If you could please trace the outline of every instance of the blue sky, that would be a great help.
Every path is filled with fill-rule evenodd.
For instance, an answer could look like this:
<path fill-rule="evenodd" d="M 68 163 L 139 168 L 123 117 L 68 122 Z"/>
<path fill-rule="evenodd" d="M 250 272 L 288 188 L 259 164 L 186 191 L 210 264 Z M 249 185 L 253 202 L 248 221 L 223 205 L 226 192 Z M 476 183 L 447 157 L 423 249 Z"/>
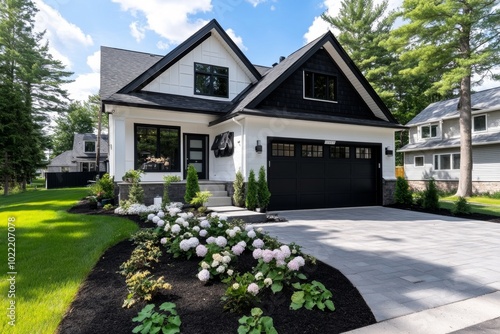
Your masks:
<path fill-rule="evenodd" d="M 100 46 L 106 46 L 165 55 L 214 17 L 242 50 L 252 63 L 269 66 L 278 61 L 280 56 L 287 56 L 305 44 L 327 31 L 328 25 L 319 17 L 324 11 L 334 16 L 338 11 L 341 0 L 33 0 L 39 11 L 35 19 L 35 28 L 40 31 L 45 30 L 52 55 L 63 62 L 72 73 L 74 81 L 66 87 L 72 99 L 85 100 L 89 94 L 97 94 L 99 87 Z M 389 9 L 395 9 L 403 0 L 389 0 Z M 376 4 L 382 0 L 375 0 Z"/>

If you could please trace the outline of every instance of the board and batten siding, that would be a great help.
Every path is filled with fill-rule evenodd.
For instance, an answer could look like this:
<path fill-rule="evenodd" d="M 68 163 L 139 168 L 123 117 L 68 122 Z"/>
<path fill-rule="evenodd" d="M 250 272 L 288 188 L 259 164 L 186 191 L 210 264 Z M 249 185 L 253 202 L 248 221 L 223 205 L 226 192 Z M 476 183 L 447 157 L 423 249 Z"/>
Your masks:
<path fill-rule="evenodd" d="M 200 97 L 194 94 L 194 62 L 224 67 L 229 68 L 229 94 L 228 98 L 204 96 L 202 98 L 206 99 L 223 100 L 232 100 L 240 93 L 251 84 L 251 80 L 231 55 L 216 37 L 212 36 L 203 42 L 147 85 L 142 90 L 146 91 L 178 95 Z"/>

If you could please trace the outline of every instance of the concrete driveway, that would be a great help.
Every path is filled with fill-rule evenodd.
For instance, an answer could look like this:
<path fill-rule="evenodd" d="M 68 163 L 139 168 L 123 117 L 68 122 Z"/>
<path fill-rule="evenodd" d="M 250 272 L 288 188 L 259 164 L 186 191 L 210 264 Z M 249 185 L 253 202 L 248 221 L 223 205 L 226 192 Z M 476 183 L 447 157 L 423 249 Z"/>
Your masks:
<path fill-rule="evenodd" d="M 401 316 L 413 316 L 416 323 L 402 325 L 393 331 L 400 333 L 405 326 L 410 326 L 410 332 L 416 333 L 416 326 L 424 333 L 446 333 L 500 317 L 500 236 L 500 224 L 454 218 L 382 207 L 362 207 L 334 209 L 274 212 L 289 220 L 285 223 L 262 224 L 265 230 L 285 243 L 295 242 L 303 247 L 303 251 L 340 270 L 358 289 L 379 322 L 390 319 L 406 319 Z M 426 324 L 430 312 L 438 312 L 437 317 L 451 311 L 451 325 L 445 324 L 443 329 L 436 330 L 436 323 Z M 470 305 L 471 298 L 482 296 L 483 303 Z M 461 311 L 448 310 L 450 306 L 466 308 Z M 388 328 L 379 328 L 372 332 L 389 332 Z"/>

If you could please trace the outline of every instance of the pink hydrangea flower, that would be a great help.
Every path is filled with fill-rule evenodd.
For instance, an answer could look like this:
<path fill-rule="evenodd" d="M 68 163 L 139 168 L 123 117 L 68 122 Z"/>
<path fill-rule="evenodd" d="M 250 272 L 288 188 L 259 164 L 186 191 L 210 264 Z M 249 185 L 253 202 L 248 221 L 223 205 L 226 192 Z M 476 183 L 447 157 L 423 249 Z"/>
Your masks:
<path fill-rule="evenodd" d="M 291 253 L 291 251 L 289 247 L 290 246 L 284 245 L 283 244 L 280 248 L 280 250 L 284 253 L 285 257 L 286 258 L 290 257 Z"/>
<path fill-rule="evenodd" d="M 222 236 L 218 236 L 220 237 L 217 237 L 215 242 L 220 248 L 221 246 L 221 248 L 226 246 L 227 244 L 227 239 Z"/>
<path fill-rule="evenodd" d="M 198 257 L 205 257 L 208 251 L 208 249 L 203 245 L 198 245 L 196 248 L 196 253 Z"/>
<path fill-rule="evenodd" d="M 259 293 L 259 287 L 256 283 L 252 283 L 248 286 L 247 291 L 250 293 L 255 296 L 256 295 Z"/>
<path fill-rule="evenodd" d="M 212 237 L 207 238 L 206 242 L 208 243 L 206 244 L 211 244 L 216 242 L 216 241 L 215 237 L 211 236 Z"/>
<path fill-rule="evenodd" d="M 161 219 L 156 223 L 158 227 L 161 227 L 165 225 L 165 224 L 164 220 L 161 220 Z"/>
<path fill-rule="evenodd" d="M 303 257 L 302 256 L 298 256 L 293 259 L 298 262 L 299 266 L 303 266 L 305 265 L 305 261 Z"/>
<path fill-rule="evenodd" d="M 262 258 L 265 263 L 269 263 L 270 262 L 274 259 L 274 255 L 273 251 L 267 249 L 262 252 Z"/>
<path fill-rule="evenodd" d="M 200 226 L 204 229 L 208 228 L 210 227 L 210 223 L 209 221 L 205 219 L 204 221 L 203 219 L 200 223 Z"/>
<path fill-rule="evenodd" d="M 199 280 L 203 282 L 207 282 L 209 280 L 210 276 L 210 272 L 206 269 L 202 269 L 198 274 L 197 276 Z"/>
<path fill-rule="evenodd" d="M 252 243 L 252 245 L 254 248 L 258 248 L 260 249 L 264 247 L 264 243 L 263 240 L 259 239 L 255 239 Z"/>
<path fill-rule="evenodd" d="M 253 251 L 253 255 L 254 259 L 258 259 L 262 258 L 262 253 L 263 253 L 262 249 L 258 248 L 257 248 Z"/>
<path fill-rule="evenodd" d="M 287 265 L 288 269 L 294 271 L 298 271 L 300 266 L 299 267 L 299 263 L 294 259 L 290 261 Z"/>
<path fill-rule="evenodd" d="M 242 254 L 243 253 L 245 248 L 238 244 L 232 247 L 232 252 L 236 255 L 238 256 Z"/>
<path fill-rule="evenodd" d="M 208 233 L 205 229 L 203 229 L 199 231 L 199 236 L 202 237 L 206 237 Z"/>
<path fill-rule="evenodd" d="M 167 242 L 167 238 L 163 237 L 165 238 L 161 238 L 160 243 L 162 244 L 166 244 Z"/>

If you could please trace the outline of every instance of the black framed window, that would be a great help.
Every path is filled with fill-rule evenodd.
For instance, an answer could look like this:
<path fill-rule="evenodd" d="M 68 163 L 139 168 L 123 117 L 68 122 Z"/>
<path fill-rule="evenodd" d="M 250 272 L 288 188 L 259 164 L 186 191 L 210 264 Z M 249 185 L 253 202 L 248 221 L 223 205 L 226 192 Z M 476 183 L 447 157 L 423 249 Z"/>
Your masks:
<path fill-rule="evenodd" d="M 350 157 L 350 147 L 344 146 L 332 146 L 330 149 L 330 158 L 343 159 L 349 159 Z"/>
<path fill-rule="evenodd" d="M 96 142 L 94 141 L 85 141 L 84 144 L 84 152 L 87 153 L 95 153 L 96 151 Z"/>
<path fill-rule="evenodd" d="M 359 147 L 357 148 L 356 149 L 356 159 L 371 159 L 372 157 L 372 148 L 366 147 Z"/>
<path fill-rule="evenodd" d="M 272 156 L 277 157 L 294 157 L 295 155 L 295 146 L 294 144 L 280 143 L 272 143 Z"/>
<path fill-rule="evenodd" d="M 148 125 L 139 125 L 135 124 L 135 168 L 143 170 L 147 172 L 180 172 L 180 127 Z"/>
<path fill-rule="evenodd" d="M 84 172 L 88 172 L 95 171 L 96 169 L 96 164 L 93 162 L 82 162 L 81 165 L 81 171 Z"/>
<path fill-rule="evenodd" d="M 423 167 L 424 165 L 424 157 L 422 156 L 418 156 L 414 157 L 414 166 L 417 167 Z"/>
<path fill-rule="evenodd" d="M 229 68 L 211 65 L 199 63 L 194 63 L 195 79 L 195 86 L 194 90 L 195 94 L 200 95 L 204 95 L 220 97 L 228 97 L 229 75 Z"/>
<path fill-rule="evenodd" d="M 304 71 L 304 97 L 308 98 L 331 101 L 337 101 L 337 79 L 335 76 L 312 72 L 308 71 Z"/>
<path fill-rule="evenodd" d="M 303 144 L 302 147 L 301 152 L 302 157 L 321 158 L 323 157 L 323 145 L 315 145 Z"/>

